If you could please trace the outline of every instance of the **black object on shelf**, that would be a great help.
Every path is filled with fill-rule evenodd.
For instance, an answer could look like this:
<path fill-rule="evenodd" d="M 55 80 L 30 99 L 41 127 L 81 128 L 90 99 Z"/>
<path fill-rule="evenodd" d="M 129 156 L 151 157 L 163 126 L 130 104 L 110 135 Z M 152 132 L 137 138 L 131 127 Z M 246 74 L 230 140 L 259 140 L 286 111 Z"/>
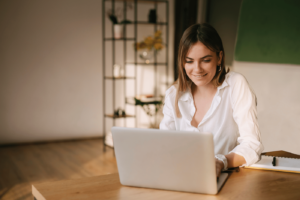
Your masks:
<path fill-rule="evenodd" d="M 118 20 L 117 20 L 116 16 L 112 15 L 109 15 L 109 17 L 113 24 L 118 24 Z"/>
<path fill-rule="evenodd" d="M 126 98 L 126 102 L 127 104 L 143 106 L 146 105 L 154 104 L 154 105 L 158 104 L 162 104 L 163 100 L 164 97 L 160 96 L 162 97 L 155 97 L 145 98 L 129 97 Z"/>
<path fill-rule="evenodd" d="M 120 108 L 118 108 L 118 109 L 114 111 L 114 115 L 117 116 L 125 116 L 126 115 L 125 110 L 123 110 Z"/>
<path fill-rule="evenodd" d="M 151 9 L 148 16 L 148 22 L 151 23 L 156 23 L 157 19 L 156 10 L 155 9 Z"/>

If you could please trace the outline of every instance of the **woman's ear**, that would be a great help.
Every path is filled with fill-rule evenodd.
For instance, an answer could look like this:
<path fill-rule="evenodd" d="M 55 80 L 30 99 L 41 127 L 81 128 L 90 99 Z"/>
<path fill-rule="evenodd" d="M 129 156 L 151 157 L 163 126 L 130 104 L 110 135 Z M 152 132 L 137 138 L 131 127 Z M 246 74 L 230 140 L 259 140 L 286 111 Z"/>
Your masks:
<path fill-rule="evenodd" d="M 218 62 L 218 66 L 221 65 L 223 57 L 223 51 L 220 51 L 219 54 L 218 58 L 219 58 Z"/>

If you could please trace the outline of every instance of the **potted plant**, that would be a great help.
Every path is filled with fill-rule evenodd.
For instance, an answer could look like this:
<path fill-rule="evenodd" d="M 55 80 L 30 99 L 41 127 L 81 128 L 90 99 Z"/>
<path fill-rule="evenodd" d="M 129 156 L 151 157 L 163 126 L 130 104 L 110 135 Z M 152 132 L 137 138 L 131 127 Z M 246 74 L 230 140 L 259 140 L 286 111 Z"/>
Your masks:
<path fill-rule="evenodd" d="M 146 37 L 143 41 L 135 43 L 135 50 L 142 50 L 141 54 L 138 56 L 143 59 L 147 64 L 150 63 L 150 59 L 152 59 L 153 55 L 153 51 L 155 51 L 157 52 L 164 48 L 164 47 L 161 35 L 162 34 L 161 30 L 157 30 L 154 34 L 154 36 L 150 36 Z"/>
<path fill-rule="evenodd" d="M 107 11 L 107 14 L 109 18 L 113 24 L 114 28 L 114 37 L 115 39 L 119 39 L 123 37 L 124 24 L 132 23 L 132 22 L 126 19 L 122 20 L 123 21 L 117 20 L 121 18 L 122 14 L 122 12 L 120 8 L 116 9 L 115 13 L 113 13 L 111 9 Z"/>

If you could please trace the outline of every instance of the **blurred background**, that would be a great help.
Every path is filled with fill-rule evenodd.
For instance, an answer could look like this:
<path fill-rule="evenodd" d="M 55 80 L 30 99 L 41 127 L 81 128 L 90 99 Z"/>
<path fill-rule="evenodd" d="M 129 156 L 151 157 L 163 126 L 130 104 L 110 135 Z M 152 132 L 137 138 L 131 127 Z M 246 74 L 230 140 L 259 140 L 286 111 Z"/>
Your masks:
<path fill-rule="evenodd" d="M 154 120 L 142 106 L 129 106 L 125 100 L 126 97 L 148 96 L 161 97 L 177 77 L 176 59 L 178 44 L 183 31 L 193 23 L 207 22 L 214 26 L 222 38 L 226 55 L 226 65 L 234 71 L 240 72 L 247 78 L 258 97 L 258 116 L 263 140 L 266 150 L 284 149 L 300 153 L 297 145 L 292 142 L 299 138 L 300 100 L 299 36 L 300 30 L 299 4 L 298 0 L 281 1 L 235 0 L 221 1 L 217 0 L 157 1 L 138 1 L 137 5 L 132 1 L 128 1 L 125 6 L 124 1 L 109 1 L 91 0 L 38 1 L 34 0 L 24 1 L 15 0 L 11 1 L 1 1 L 0 24 L 1 28 L 0 39 L 0 95 L 0 144 L 6 144 L 77 138 L 100 137 L 107 133 L 112 125 L 139 127 L 148 127 L 156 121 L 156 127 L 160 120 L 161 105 Z M 144 65 L 141 56 L 145 49 L 135 50 L 134 45 L 155 34 L 157 30 L 161 30 L 162 49 L 158 49 L 155 62 L 152 54 L 152 64 Z M 125 19 L 126 33 L 119 39 L 113 40 L 112 34 L 114 24 L 110 17 L 113 12 L 119 22 Z M 112 77 L 118 67 L 125 71 L 124 77 L 134 77 L 133 80 L 108 80 L 104 77 Z M 104 116 L 118 111 L 123 110 L 135 117 L 124 119 L 112 119 Z M 154 10 L 154 22 L 149 22 L 150 10 Z M 132 38 L 124 43 L 123 37 Z M 149 109 L 153 111 L 155 107 L 150 104 Z M 144 23 L 134 24 L 134 20 Z"/>

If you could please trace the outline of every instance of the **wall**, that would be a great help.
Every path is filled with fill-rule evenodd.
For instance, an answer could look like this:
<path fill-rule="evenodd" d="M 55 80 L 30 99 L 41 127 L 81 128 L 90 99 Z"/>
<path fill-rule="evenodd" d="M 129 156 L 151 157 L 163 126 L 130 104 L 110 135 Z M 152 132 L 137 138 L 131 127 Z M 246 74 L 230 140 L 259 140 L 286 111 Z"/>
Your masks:
<path fill-rule="evenodd" d="M 102 83 L 102 1 L 98 0 L 83 1 L 79 0 L 49 1 L 27 0 L 28 1 L 14 0 L 10 1 L 0 1 L 0 81 L 0 144 L 66 139 L 103 136 Z M 170 17 L 174 13 L 170 12 Z"/>
<path fill-rule="evenodd" d="M 235 51 L 235 60 L 240 61 L 268 63 L 272 63 L 293 64 L 300 65 L 300 61 L 299 57 L 300 53 L 300 41 L 299 37 L 300 33 L 300 1 L 286 0 L 288 1 L 274 0 L 271 4 L 269 0 L 244 0 L 241 7 L 239 22 L 238 34 Z"/>
<path fill-rule="evenodd" d="M 234 70 L 240 72 L 246 76 L 257 95 L 258 101 L 258 118 L 261 128 L 263 144 L 265 145 L 265 151 L 280 150 L 285 150 L 300 154 L 300 148 L 298 144 L 300 139 L 299 130 L 300 132 L 300 88 L 300 67 L 299 50 L 300 41 L 299 37 L 300 33 L 300 13 L 299 15 L 300 5 L 299 1 L 284 1 L 276 0 L 271 3 L 267 0 L 244 0 L 240 11 L 238 35 L 235 52 L 235 57 Z"/>
<path fill-rule="evenodd" d="M 101 91 L 101 31 L 101 1 L 93 1 L 68 0 L 60 1 L 42 1 L 34 0 L 22 1 L 0 1 L 0 25 L 1 29 L 0 38 L 0 64 L 1 68 L 0 77 L 1 98 L 0 127 L 0 143 L 8 143 L 62 139 L 100 136 L 102 116 L 101 109 L 102 96 Z"/>
<path fill-rule="evenodd" d="M 234 51 L 238 25 L 240 8 L 242 2 L 241 0 L 219 1 L 211 0 L 209 7 L 209 21 L 217 30 L 222 38 L 226 53 L 226 65 L 231 67 L 231 71 L 236 71 L 242 74 L 246 77 L 257 96 L 258 102 L 258 119 L 262 136 L 262 140 L 266 151 L 281 150 L 290 151 L 294 153 L 300 154 L 300 149 L 297 141 L 300 141 L 300 134 L 299 136 L 300 127 L 299 123 L 300 119 L 300 88 L 300 65 L 283 64 L 234 61 Z M 295 3 L 297 1 L 291 1 Z"/>
<path fill-rule="evenodd" d="M 211 24 L 218 32 L 222 40 L 226 56 L 225 63 L 226 66 L 232 66 L 234 59 L 234 54 L 235 44 L 237 33 L 238 23 L 240 8 L 242 0 L 228 0 L 224 1 L 216 0 L 211 0 L 207 1 L 208 8 L 207 12 L 208 12 L 206 21 Z"/>
<path fill-rule="evenodd" d="M 256 94 L 258 101 L 258 119 L 262 136 L 262 140 L 266 151 L 283 150 L 289 151 L 295 153 L 300 154 L 300 149 L 299 145 L 300 137 L 299 130 L 300 132 L 300 88 L 299 90 L 300 82 L 300 65 L 278 64 L 242 62 L 235 61 L 233 65 L 233 71 L 237 71 L 245 76 Z"/>

